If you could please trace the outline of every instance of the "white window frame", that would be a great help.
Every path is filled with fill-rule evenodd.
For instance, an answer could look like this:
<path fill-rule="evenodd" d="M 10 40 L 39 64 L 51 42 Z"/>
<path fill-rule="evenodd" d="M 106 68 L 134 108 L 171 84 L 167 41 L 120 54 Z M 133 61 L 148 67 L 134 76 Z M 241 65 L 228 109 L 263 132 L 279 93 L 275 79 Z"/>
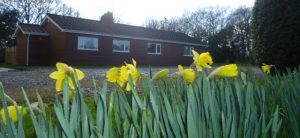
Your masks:
<path fill-rule="evenodd" d="M 120 52 L 129 53 L 130 51 L 130 41 L 128 40 L 114 39 L 113 38 L 113 42 L 112 51 L 115 52 Z M 116 43 L 117 42 L 123 42 L 123 47 L 124 45 L 123 50 L 114 50 L 114 43 Z M 128 47 L 128 51 L 127 52 L 125 47 Z M 127 44 L 129 45 L 126 45 Z"/>
<path fill-rule="evenodd" d="M 99 51 L 99 41 L 98 43 L 99 39 L 95 37 L 78 36 L 77 47 L 78 50 L 84 50 L 95 51 Z M 88 39 L 93 39 L 94 43 L 97 43 L 95 44 L 97 48 L 95 49 L 88 48 L 84 48 L 80 47 L 80 44 L 84 42 L 81 42 Z"/>
<path fill-rule="evenodd" d="M 192 50 L 194 50 L 194 47 L 188 46 L 184 46 L 184 48 L 183 55 L 186 56 L 193 56 Z M 187 47 L 190 51 L 191 52 L 187 55 L 186 53 L 185 55 L 185 50 Z"/>
<path fill-rule="evenodd" d="M 162 52 L 161 45 L 160 43 L 159 43 L 148 43 L 147 48 L 147 54 L 161 55 L 161 50 Z M 155 47 L 156 50 L 155 51 L 157 52 L 153 53 L 148 51 L 148 47 L 152 44 L 155 44 L 156 48 Z M 156 47 L 160 47 L 160 51 L 158 53 L 158 48 Z"/>

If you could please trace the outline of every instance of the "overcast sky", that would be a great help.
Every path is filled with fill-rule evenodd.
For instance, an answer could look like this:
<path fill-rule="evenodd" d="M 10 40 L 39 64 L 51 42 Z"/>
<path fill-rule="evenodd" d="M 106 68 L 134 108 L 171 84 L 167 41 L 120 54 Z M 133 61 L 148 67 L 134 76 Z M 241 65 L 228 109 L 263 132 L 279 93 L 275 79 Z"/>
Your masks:
<path fill-rule="evenodd" d="M 156 19 L 160 19 L 164 17 L 175 17 L 181 16 L 184 12 L 188 11 L 192 12 L 201 7 L 221 6 L 224 7 L 236 8 L 240 6 L 253 6 L 255 0 L 63 0 L 64 3 L 71 6 L 75 9 L 79 10 L 80 14 L 80 17 L 92 19 L 98 19 L 104 13 L 108 11 L 113 12 L 116 17 L 120 19 L 123 23 L 135 25 L 140 25 L 144 24 L 146 20 L 152 18 Z"/>

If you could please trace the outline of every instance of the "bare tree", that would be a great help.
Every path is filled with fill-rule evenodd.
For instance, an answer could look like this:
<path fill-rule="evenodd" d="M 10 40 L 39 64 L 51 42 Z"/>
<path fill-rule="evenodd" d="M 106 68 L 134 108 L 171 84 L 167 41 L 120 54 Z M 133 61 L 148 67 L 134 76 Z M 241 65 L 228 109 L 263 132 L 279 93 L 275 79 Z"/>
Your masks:
<path fill-rule="evenodd" d="M 158 20 L 152 19 L 147 19 L 145 25 L 144 26 L 148 28 L 156 29 L 160 29 L 160 24 Z"/>
<path fill-rule="evenodd" d="M 209 43 L 208 42 L 209 38 L 219 32 L 224 26 L 225 21 L 227 12 L 228 10 L 227 8 L 217 7 L 209 7 L 207 8 L 203 8 L 198 10 L 192 14 L 191 13 L 192 30 L 192 36 L 197 38 L 203 42 Z"/>
<path fill-rule="evenodd" d="M 251 28 L 252 11 L 250 7 L 241 7 L 237 9 L 230 9 L 222 7 L 208 7 L 206 8 L 201 8 L 194 12 L 189 13 L 189 12 L 184 13 L 180 18 L 165 18 L 161 20 L 156 20 L 152 19 L 146 21 L 146 27 L 171 31 L 181 32 L 193 37 L 210 46 L 209 50 L 214 54 L 214 56 L 219 58 L 222 63 L 225 59 L 230 61 L 234 60 L 241 61 L 249 61 L 252 49 Z"/>
<path fill-rule="evenodd" d="M 236 46 L 234 50 L 235 50 L 235 55 L 237 60 L 242 61 L 249 60 L 251 54 L 252 48 L 251 30 L 252 10 L 251 8 L 247 7 L 239 7 L 239 8 L 232 12 L 228 17 L 227 25 L 233 26 L 233 35 L 232 40 Z"/>
<path fill-rule="evenodd" d="M 161 20 L 157 20 L 151 19 L 146 21 L 146 27 L 170 31 L 181 32 L 194 37 L 203 42 L 208 43 L 209 38 L 217 33 L 222 29 L 225 23 L 226 16 L 227 12 L 227 8 L 215 7 L 211 7 L 209 8 L 203 8 L 196 11 L 192 13 L 187 12 L 182 15 L 181 17 L 177 18 L 165 18 Z"/>
<path fill-rule="evenodd" d="M 146 20 L 145 27 L 151 28 L 154 29 L 158 29 L 162 30 L 169 31 L 179 32 L 180 30 L 178 26 L 179 24 L 179 19 L 175 18 L 171 18 L 169 19 L 165 17 L 161 20 L 156 20 L 154 19 Z"/>
<path fill-rule="evenodd" d="M 19 12 L 20 16 L 19 20 L 20 22 L 31 23 L 36 23 L 36 24 L 40 23 L 45 15 L 45 14 L 50 13 L 59 14 L 63 14 L 67 15 L 74 16 L 76 15 L 76 11 L 74 9 L 63 4 L 62 4 L 61 0 L 3 0 L 4 6 L 5 6 L 10 9 L 16 10 Z"/>

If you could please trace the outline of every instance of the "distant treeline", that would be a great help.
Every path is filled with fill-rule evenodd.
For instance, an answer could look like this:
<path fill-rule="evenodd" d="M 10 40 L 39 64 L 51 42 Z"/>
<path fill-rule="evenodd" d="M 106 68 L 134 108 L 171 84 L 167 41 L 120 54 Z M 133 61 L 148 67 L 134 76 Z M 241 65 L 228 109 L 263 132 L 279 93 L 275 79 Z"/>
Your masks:
<path fill-rule="evenodd" d="M 251 58 L 252 50 L 251 28 L 252 14 L 252 7 L 245 7 L 243 6 L 236 9 L 232 9 L 220 7 L 215 7 L 201 8 L 194 12 L 184 13 L 181 17 L 171 18 L 165 18 L 161 20 L 157 20 L 153 19 L 147 20 L 145 26 L 151 28 L 164 30 L 171 31 L 181 32 L 193 37 L 194 37 L 204 43 L 209 45 L 208 51 L 210 51 L 214 58 L 216 62 L 252 62 Z"/>

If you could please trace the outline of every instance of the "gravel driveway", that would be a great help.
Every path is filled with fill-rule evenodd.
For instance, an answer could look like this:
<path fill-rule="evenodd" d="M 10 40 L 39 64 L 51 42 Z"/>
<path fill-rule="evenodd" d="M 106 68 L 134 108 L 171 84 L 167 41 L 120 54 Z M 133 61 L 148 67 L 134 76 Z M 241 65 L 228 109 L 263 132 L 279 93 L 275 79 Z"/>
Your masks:
<path fill-rule="evenodd" d="M 6 72 L 0 72 L 0 82 L 2 82 L 6 91 L 12 89 L 16 89 L 16 88 L 20 89 L 20 87 L 24 87 L 26 89 L 31 89 L 31 88 L 35 89 L 40 87 L 51 86 L 55 87 L 55 80 L 50 79 L 49 76 L 50 73 L 56 70 L 56 68 L 52 68 L 48 67 L 50 68 L 45 68 L 37 69 L 39 68 L 34 68 L 27 70 L 17 70 Z M 110 68 L 80 68 L 86 75 L 82 82 L 88 81 L 92 82 L 91 81 L 93 77 L 97 80 L 99 81 L 105 79 L 105 72 Z M 154 73 L 163 68 L 167 68 L 170 69 L 170 72 L 173 73 L 177 71 L 177 67 L 157 67 L 152 69 Z M 138 68 L 141 73 L 148 74 L 150 68 L 146 67 L 141 67 L 143 68 Z M 253 68 L 254 71 L 260 73 L 261 71 L 257 68 Z"/>
<path fill-rule="evenodd" d="M 53 87 L 55 84 L 55 80 L 49 78 L 49 74 L 57 69 L 53 67 L 54 68 L 47 68 L 37 69 L 33 68 L 28 70 L 16 70 L 5 72 L 0 72 L 0 81 L 3 85 L 6 90 L 23 87 L 26 89 L 35 88 L 52 85 Z M 105 79 L 105 72 L 110 68 L 94 68 L 90 69 L 86 68 L 79 68 L 85 73 L 86 77 L 82 80 L 85 81 L 91 81 L 93 77 L 97 80 Z M 149 68 L 139 68 L 140 73 L 148 74 L 149 70 Z M 174 67 L 166 67 L 169 68 L 171 72 L 174 72 L 178 69 Z M 159 70 L 163 68 L 154 68 L 152 72 L 155 72 Z"/>

